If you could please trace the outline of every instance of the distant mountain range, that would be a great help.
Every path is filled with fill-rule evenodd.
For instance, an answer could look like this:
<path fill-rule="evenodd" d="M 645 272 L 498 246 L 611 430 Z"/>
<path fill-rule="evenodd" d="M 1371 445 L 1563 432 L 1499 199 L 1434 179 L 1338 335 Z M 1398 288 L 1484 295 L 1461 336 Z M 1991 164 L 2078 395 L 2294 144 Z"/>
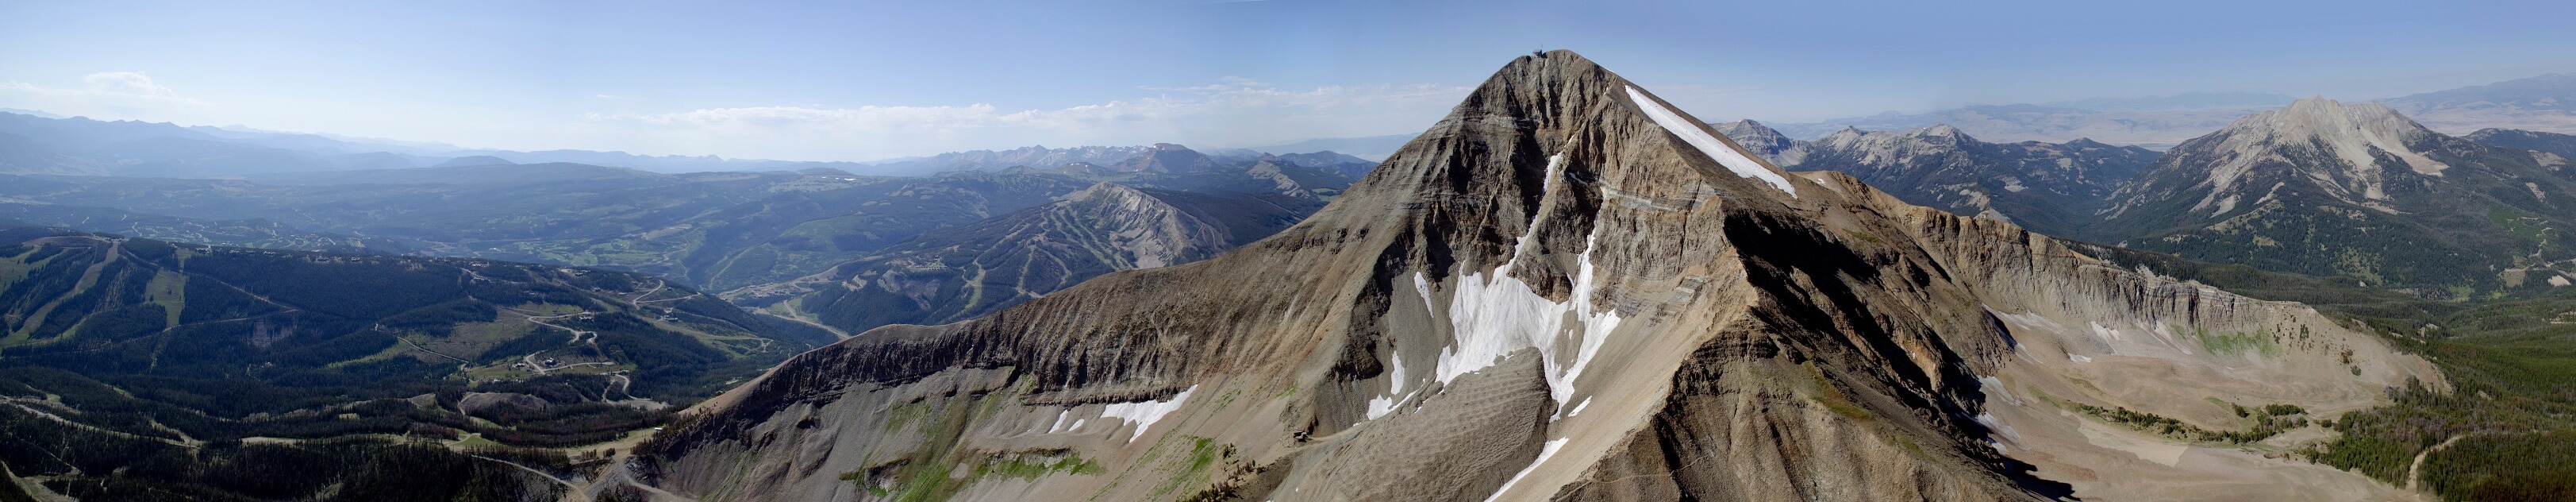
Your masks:
<path fill-rule="evenodd" d="M 612 268 L 657 274 L 700 287 L 724 290 L 784 281 L 823 271 L 933 230 L 960 226 L 1042 205 L 1104 181 L 1136 188 L 1208 194 L 1264 194 L 1313 201 L 1329 200 L 1375 164 L 1332 152 L 1278 156 L 1238 150 L 1209 155 L 1173 144 L 1131 149 L 1023 149 L 1016 160 L 1071 162 L 1045 169 L 960 162 L 957 166 L 985 167 L 917 177 L 858 176 L 825 167 L 796 172 L 714 172 L 673 174 L 572 163 L 513 164 L 493 156 L 455 157 L 445 167 L 260 173 L 217 179 L 98 176 L 0 175 L 0 217 L 85 230 L 209 244 L 474 257 Z"/>
<path fill-rule="evenodd" d="M 462 157 L 491 157 L 522 164 L 568 162 L 670 173 L 718 171 L 758 171 L 826 168 L 860 172 L 883 171 L 864 163 L 729 159 L 712 156 L 655 156 L 576 150 L 520 151 L 436 149 L 445 145 L 250 130 L 131 121 L 100 121 L 80 117 L 60 118 L 32 114 L 0 113 L 0 174 L 39 174 L 195 177 L 363 169 L 395 169 L 435 166 Z"/>
<path fill-rule="evenodd" d="M 1019 166 L 1047 169 L 1078 163 L 1114 167 L 1168 145 L 1053 148 L 1034 146 L 1000 151 L 980 150 L 871 162 L 830 162 L 733 159 L 715 156 L 654 156 L 582 150 L 519 151 L 459 148 L 444 144 L 318 134 L 274 132 L 238 127 L 185 126 L 137 121 L 103 121 L 33 112 L 0 110 L 0 174 L 102 175 L 160 177 L 207 177 L 299 172 L 394 169 L 511 164 L 571 163 L 669 173 L 828 169 L 852 174 L 917 175 L 956 170 L 996 170 Z M 1405 137 L 1318 140 L 1254 149 L 1211 150 L 1207 153 L 1223 160 L 1248 162 L 1266 154 L 1326 154 L 1332 159 L 1295 159 L 1319 168 L 1353 170 L 1324 164 L 1375 165 L 1368 158 L 1331 152 L 1337 146 L 1377 158 L 1393 151 Z"/>
<path fill-rule="evenodd" d="M 2089 141 L 1986 143 L 1946 124 L 1887 133 L 1847 128 L 1813 141 L 1799 140 L 1749 120 L 1716 126 L 1747 149 L 1786 169 L 1843 171 L 1907 201 L 1959 214 L 2013 222 L 2042 233 L 2109 243 L 2197 260 L 2317 276 L 2346 278 L 2360 284 L 2405 288 L 2422 297 L 2459 298 L 2483 292 L 2576 285 L 2576 243 L 2557 230 L 2576 221 L 2576 170 L 2567 169 L 2576 153 L 2576 135 L 2488 127 L 2462 137 L 2443 134 L 2380 103 L 2346 104 L 2312 96 L 2273 110 L 2258 111 L 2162 153 Z"/>
<path fill-rule="evenodd" d="M 1751 120 L 1717 125 L 1716 129 L 1782 168 L 1802 171 L 1831 170 L 1845 173 L 1908 201 L 1965 216 L 1976 216 L 2021 224 L 2026 228 L 2054 235 L 2070 235 L 2092 222 L 2092 214 L 2112 192 L 2157 158 L 2157 152 L 2134 146 L 2116 146 L 2082 139 L 2061 143 L 2038 142 L 1990 143 L 1973 138 L 1954 126 L 1939 125 L 1896 132 L 1872 132 L 1848 128 L 1814 141 L 1794 140 Z"/>
<path fill-rule="evenodd" d="M 1309 151 L 1334 151 L 1346 153 L 1353 156 L 1374 161 L 1383 160 L 1415 137 L 1411 135 L 1388 135 L 1380 136 L 1314 139 L 1282 144 L 1252 148 L 1257 150 L 1302 152 Z"/>
<path fill-rule="evenodd" d="M 1047 170 L 1071 167 L 1088 172 L 1141 172 L 1170 173 L 1202 171 L 1217 165 L 1247 163 L 1273 156 L 1274 161 L 1316 169 L 1347 173 L 1364 172 L 1377 162 L 1328 150 L 1276 155 L 1269 152 L 1288 152 L 1292 150 L 1219 149 L 1203 152 L 1179 145 L 1166 143 L 1146 146 L 1088 146 L 1065 148 L 1033 146 L 1007 150 L 977 150 L 945 153 L 933 156 L 881 162 L 873 166 L 877 171 L 920 173 L 959 171 L 997 171 L 1016 168 Z"/>
<path fill-rule="evenodd" d="M 2197 93 L 2138 98 L 2098 98 L 2035 104 L 1976 105 L 1917 114 L 1888 113 L 1804 123 L 1774 123 L 1769 125 L 1792 139 L 1816 139 L 1846 128 L 1882 131 L 1898 131 L 1946 124 L 1988 141 L 2018 142 L 2023 141 L 2064 142 L 2079 139 L 2160 149 L 2212 132 L 2244 116 L 2284 106 L 2297 98 L 2278 94 L 2245 92 Z M 2555 74 L 2378 100 L 2436 131 L 2457 135 L 2490 127 L 2576 134 L 2576 75 Z"/>

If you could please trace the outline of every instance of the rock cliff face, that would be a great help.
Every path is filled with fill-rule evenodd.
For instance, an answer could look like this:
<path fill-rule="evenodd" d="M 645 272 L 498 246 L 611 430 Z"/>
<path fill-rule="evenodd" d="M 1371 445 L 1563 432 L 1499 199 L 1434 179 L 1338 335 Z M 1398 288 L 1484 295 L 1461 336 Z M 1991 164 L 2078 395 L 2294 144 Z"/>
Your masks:
<path fill-rule="evenodd" d="M 709 500 L 2040 500 L 2068 494 L 2089 498 L 2388 496 L 2391 488 L 2333 469 L 2173 441 L 2078 412 L 2093 407 L 2147 412 L 2218 431 L 2245 428 L 2223 403 L 2299 405 L 2322 413 L 2375 405 L 2393 384 L 2442 380 L 2428 365 L 2294 304 L 2262 302 L 2114 268 L 2014 226 L 1905 204 L 1846 175 L 1782 172 L 1630 82 L 1569 51 L 1515 59 L 1434 126 L 1317 214 L 1275 236 L 1200 263 L 1112 274 L 980 319 L 939 326 L 887 326 L 806 354 L 707 404 L 687 423 L 643 446 L 631 473 L 660 492 Z"/>

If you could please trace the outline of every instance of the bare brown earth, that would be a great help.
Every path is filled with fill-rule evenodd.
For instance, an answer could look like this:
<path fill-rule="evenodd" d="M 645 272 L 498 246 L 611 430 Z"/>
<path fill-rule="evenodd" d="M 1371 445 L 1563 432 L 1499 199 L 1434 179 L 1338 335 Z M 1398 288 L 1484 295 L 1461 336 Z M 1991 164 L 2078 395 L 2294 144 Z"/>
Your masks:
<path fill-rule="evenodd" d="M 2402 498 L 2399 490 L 2347 472 L 2261 456 L 2267 445 L 2221 446 L 2164 439 L 2069 412 L 2076 403 L 2151 412 L 2219 431 L 2243 427 L 2224 403 L 2297 405 L 2322 412 L 2372 406 L 2408 378 L 2443 385 L 2433 367 L 2295 304 L 2265 302 L 2116 268 L 2008 224 L 1907 205 L 1841 174 L 1780 172 L 1581 55 L 1562 51 L 1515 59 L 1436 125 L 1315 216 L 1277 236 L 1195 264 L 1113 274 L 980 319 L 941 326 L 886 326 L 801 356 L 713 401 L 643 447 L 622 472 L 673 497 L 707 500 L 2042 500 L 2070 494 L 2092 500 Z"/>

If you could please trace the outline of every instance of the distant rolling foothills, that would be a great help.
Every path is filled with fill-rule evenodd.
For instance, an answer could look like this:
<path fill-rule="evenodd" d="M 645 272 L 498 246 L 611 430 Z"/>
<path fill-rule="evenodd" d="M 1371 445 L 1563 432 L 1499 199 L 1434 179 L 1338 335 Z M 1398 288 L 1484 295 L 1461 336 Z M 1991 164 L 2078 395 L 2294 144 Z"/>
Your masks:
<path fill-rule="evenodd" d="M 544 491 L 552 484 L 496 471 L 479 471 L 451 448 L 406 446 L 430 440 L 470 455 L 528 455 L 569 463 L 561 454 L 529 450 L 605 443 L 668 420 L 671 410 L 705 399 L 793 354 L 832 342 L 835 336 L 800 324 L 765 320 L 686 286 L 640 274 L 472 259 L 362 255 L 204 246 L 0 222 L 0 404 L 0 458 L 16 476 L 43 476 L 57 493 L 115 499 L 131 493 L 190 493 L 195 499 L 292 498 L 328 494 L 331 485 L 361 493 L 374 489 Z M 349 468 L 296 473 L 229 473 L 224 466 L 306 461 L 345 463 Z M 371 476 L 396 464 L 454 467 L 455 473 L 421 472 L 409 482 Z"/>

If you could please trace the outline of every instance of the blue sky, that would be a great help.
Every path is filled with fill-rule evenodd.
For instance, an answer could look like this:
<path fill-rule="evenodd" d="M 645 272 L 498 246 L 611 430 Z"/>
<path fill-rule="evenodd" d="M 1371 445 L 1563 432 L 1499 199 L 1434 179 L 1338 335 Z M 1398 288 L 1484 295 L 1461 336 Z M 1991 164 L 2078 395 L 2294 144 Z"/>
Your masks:
<path fill-rule="evenodd" d="M 797 160 L 864 160 L 961 149 L 1173 142 L 1213 148 L 1420 131 L 1499 64 L 1536 48 L 1574 48 L 1703 118 L 1796 121 L 1956 106 L 2211 91 L 2255 91 L 2364 100 L 2576 69 L 2575 3 L 2563 2 L 1887 2 L 1381 2 L 1268 1 L 934 2 L 657 4 L 645 2 L 418 2 L 384 3 L 45 2 L 0 0 L 0 106 L 72 115 L 345 134 L 515 149 L 569 148 Z"/>

